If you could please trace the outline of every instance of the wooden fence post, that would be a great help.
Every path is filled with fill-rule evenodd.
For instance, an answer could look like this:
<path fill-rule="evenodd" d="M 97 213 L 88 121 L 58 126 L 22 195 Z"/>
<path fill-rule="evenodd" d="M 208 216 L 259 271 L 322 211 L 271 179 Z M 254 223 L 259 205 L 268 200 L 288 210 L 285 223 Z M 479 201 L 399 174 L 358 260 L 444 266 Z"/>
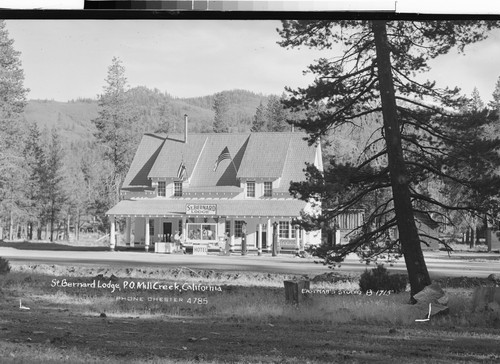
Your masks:
<path fill-rule="evenodd" d="M 310 280 L 302 280 L 298 281 L 290 280 L 284 280 L 285 293 L 285 297 L 286 303 L 298 304 L 304 301 L 309 296 L 307 292 L 303 293 L 302 291 L 303 289 L 308 290 L 310 289 Z"/>

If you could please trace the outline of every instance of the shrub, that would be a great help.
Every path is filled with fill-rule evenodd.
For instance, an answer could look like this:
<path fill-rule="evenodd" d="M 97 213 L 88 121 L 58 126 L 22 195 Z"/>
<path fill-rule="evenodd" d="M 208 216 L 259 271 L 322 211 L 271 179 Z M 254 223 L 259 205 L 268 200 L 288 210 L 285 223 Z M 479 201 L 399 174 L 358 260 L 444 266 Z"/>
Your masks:
<path fill-rule="evenodd" d="M 363 292 L 370 290 L 374 291 L 383 290 L 393 291 L 395 293 L 401 292 L 406 289 L 407 281 L 407 276 L 399 274 L 393 275 L 389 275 L 387 269 L 381 264 L 375 268 L 370 271 L 366 270 L 361 276 L 359 282 L 360 290 Z"/>
<path fill-rule="evenodd" d="M 9 272 L 10 272 L 10 266 L 8 260 L 7 260 L 4 258 L 0 257 L 0 274 L 5 274 Z"/>

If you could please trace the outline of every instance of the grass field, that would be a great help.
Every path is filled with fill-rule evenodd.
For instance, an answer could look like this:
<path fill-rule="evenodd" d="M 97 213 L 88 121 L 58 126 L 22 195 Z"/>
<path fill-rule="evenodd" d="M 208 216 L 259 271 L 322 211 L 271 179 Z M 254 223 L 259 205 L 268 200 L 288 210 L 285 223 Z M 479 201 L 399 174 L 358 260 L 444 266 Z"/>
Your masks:
<path fill-rule="evenodd" d="M 330 282 L 311 283 L 311 289 L 316 290 L 304 303 L 297 306 L 285 303 L 282 280 L 295 278 L 288 275 L 253 273 L 231 273 L 212 271 L 194 271 L 190 269 L 150 270 L 139 267 L 125 271 L 99 270 L 90 275 L 84 267 L 40 266 L 14 266 L 11 273 L 0 276 L 0 357 L 4 363 L 171 363 L 330 363 L 334 362 L 361 363 L 375 362 L 392 363 L 491 363 L 500 361 L 500 316 L 494 312 L 472 313 L 472 287 L 462 287 L 447 283 L 450 313 L 423 323 L 414 320 L 423 316 L 421 309 L 408 304 L 409 293 L 368 296 L 358 292 L 357 277 L 334 274 Z M 156 289 L 152 286 L 155 282 L 166 289 Z M 29 310 L 19 308 L 20 301 Z M 88 286 L 96 281 L 96 287 Z M 80 287 L 68 287 L 69 283 Z"/>

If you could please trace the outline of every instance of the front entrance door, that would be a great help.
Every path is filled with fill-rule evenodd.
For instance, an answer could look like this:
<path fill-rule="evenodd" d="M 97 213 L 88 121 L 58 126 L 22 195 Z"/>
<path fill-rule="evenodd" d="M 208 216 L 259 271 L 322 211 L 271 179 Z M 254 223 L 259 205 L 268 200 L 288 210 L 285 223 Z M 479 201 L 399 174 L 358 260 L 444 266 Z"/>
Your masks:
<path fill-rule="evenodd" d="M 260 235 L 259 237 L 258 228 L 256 234 L 257 240 L 256 238 L 257 247 L 261 238 L 262 238 L 262 249 L 267 249 L 267 233 L 266 231 L 262 231 L 262 237 Z"/>
<path fill-rule="evenodd" d="M 163 241 L 166 242 L 172 242 L 173 239 L 172 234 L 172 223 L 170 222 L 164 222 L 163 225 Z"/>

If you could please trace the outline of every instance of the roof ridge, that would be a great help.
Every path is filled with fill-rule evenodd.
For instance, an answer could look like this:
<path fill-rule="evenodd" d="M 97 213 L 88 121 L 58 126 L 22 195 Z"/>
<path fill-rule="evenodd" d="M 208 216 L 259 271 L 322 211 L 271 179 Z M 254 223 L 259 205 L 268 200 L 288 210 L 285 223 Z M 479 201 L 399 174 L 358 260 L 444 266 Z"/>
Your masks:
<path fill-rule="evenodd" d="M 189 181 L 193 177 L 196 169 L 198 165 L 200 159 L 206 146 L 208 139 L 209 138 L 205 138 L 204 143 L 196 159 L 196 161 L 190 174 L 189 175 Z"/>

